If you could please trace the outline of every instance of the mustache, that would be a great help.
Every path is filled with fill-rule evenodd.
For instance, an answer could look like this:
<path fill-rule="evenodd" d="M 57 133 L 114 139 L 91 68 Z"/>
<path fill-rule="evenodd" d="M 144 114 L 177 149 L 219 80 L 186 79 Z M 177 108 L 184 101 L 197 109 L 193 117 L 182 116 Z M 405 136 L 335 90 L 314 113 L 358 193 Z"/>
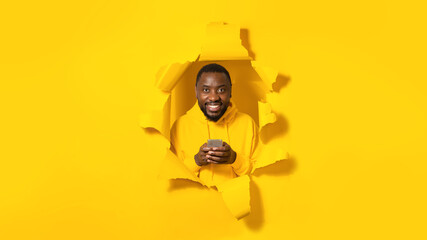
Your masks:
<path fill-rule="evenodd" d="M 221 103 L 221 104 L 223 103 L 219 100 L 217 101 L 210 101 L 205 103 L 206 106 L 206 104 L 217 103 Z"/>

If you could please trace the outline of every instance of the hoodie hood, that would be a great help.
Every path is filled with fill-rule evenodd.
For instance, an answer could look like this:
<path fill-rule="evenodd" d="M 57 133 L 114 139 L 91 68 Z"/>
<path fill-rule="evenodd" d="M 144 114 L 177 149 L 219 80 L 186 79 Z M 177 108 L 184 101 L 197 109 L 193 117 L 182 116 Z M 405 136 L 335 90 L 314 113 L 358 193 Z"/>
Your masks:
<path fill-rule="evenodd" d="M 234 102 L 230 100 L 229 106 L 228 106 L 226 111 L 223 115 L 219 120 L 215 122 L 211 121 L 212 123 L 219 124 L 221 125 L 230 123 L 234 118 L 237 112 L 238 112 L 237 107 L 236 107 Z M 196 102 L 195 104 L 187 113 L 190 117 L 196 120 L 204 122 L 206 121 L 210 121 L 206 117 L 200 108 L 197 101 Z"/>

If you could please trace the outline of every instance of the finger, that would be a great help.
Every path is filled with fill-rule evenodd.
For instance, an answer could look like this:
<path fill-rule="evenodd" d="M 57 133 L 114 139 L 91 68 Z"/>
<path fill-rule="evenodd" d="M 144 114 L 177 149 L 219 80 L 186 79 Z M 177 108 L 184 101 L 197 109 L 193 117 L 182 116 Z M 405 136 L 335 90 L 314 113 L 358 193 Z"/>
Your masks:
<path fill-rule="evenodd" d="M 207 163 L 211 163 L 216 164 L 221 163 L 213 160 L 207 160 Z"/>
<path fill-rule="evenodd" d="M 231 147 L 228 143 L 224 142 L 223 143 L 223 147 L 227 150 L 231 149 Z"/>
<path fill-rule="evenodd" d="M 206 162 L 211 163 L 216 163 L 216 161 L 212 160 L 212 156 L 210 155 L 206 155 Z"/>
<path fill-rule="evenodd" d="M 222 151 L 223 152 L 228 150 L 224 147 L 215 147 L 211 149 L 213 150 L 211 151 Z"/>
<path fill-rule="evenodd" d="M 208 147 L 204 147 L 202 148 L 201 149 L 201 150 L 206 152 L 211 150 L 214 148 Z"/>
<path fill-rule="evenodd" d="M 206 164 L 210 163 L 210 159 L 207 157 L 203 159 L 204 164 L 206 165 Z"/>
<path fill-rule="evenodd" d="M 212 160 L 218 163 L 223 163 L 228 161 L 228 159 L 226 158 L 218 157 L 214 156 L 210 156 L 209 159 L 209 160 L 213 161 Z"/>
<path fill-rule="evenodd" d="M 230 152 L 228 151 L 223 152 L 219 151 L 209 151 L 208 154 L 213 156 L 222 157 L 226 157 L 230 156 Z"/>

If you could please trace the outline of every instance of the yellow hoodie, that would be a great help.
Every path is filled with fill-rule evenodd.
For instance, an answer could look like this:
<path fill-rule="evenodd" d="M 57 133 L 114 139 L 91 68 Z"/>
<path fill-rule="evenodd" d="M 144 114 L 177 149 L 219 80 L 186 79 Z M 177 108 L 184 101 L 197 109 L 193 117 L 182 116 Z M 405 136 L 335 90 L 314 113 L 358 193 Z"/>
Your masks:
<path fill-rule="evenodd" d="M 223 116 L 216 122 L 207 120 L 197 103 L 183 116 L 178 119 L 174 124 L 171 130 L 171 149 L 186 166 L 200 178 L 203 183 L 209 186 L 213 186 L 238 176 L 250 173 L 256 156 L 258 152 L 258 129 L 254 121 L 249 115 L 239 112 L 232 101 Z M 237 155 L 234 164 L 210 164 L 201 167 L 196 164 L 193 156 L 198 153 L 199 149 L 209 139 L 221 139 L 229 144 Z"/>

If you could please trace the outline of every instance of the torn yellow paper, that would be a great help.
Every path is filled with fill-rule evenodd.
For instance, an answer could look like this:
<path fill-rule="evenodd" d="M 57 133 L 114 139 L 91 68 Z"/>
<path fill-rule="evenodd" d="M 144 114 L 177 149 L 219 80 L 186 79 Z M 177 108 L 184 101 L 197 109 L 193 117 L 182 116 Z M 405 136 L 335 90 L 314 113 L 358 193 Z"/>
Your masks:
<path fill-rule="evenodd" d="M 274 145 L 268 144 L 264 144 L 260 143 L 262 144 L 260 153 L 255 162 L 251 173 L 252 173 L 257 169 L 268 166 L 275 163 L 279 161 L 288 159 L 289 157 L 288 153 L 282 148 Z"/>
<path fill-rule="evenodd" d="M 240 28 L 238 25 L 223 23 L 212 23 L 208 24 L 206 38 L 202 47 L 199 61 L 206 61 L 229 60 L 251 60 L 246 49 L 242 46 L 240 38 Z"/>
<path fill-rule="evenodd" d="M 195 76 L 196 72 L 191 66 L 198 60 L 188 59 L 186 61 L 170 64 L 159 71 L 155 84 L 158 92 L 157 97 L 153 98 L 148 111 L 140 116 L 140 127 L 155 129 L 167 139 L 169 140 L 170 128 L 176 117 L 176 108 L 180 107 L 179 112 L 185 112 L 181 102 L 172 104 L 171 98 L 172 92 L 176 88 L 180 88 L 181 80 L 189 81 L 189 76 Z M 237 25 L 221 23 L 212 23 L 207 26 L 207 37 L 202 47 L 198 61 L 243 60 L 251 60 L 246 49 L 241 45 L 240 34 L 240 29 Z M 271 68 L 261 65 L 255 61 L 251 61 L 251 65 L 262 81 L 251 81 L 251 78 L 246 81 L 241 83 L 240 88 L 246 91 L 251 91 L 256 100 L 253 108 L 258 108 L 254 115 L 258 113 L 257 117 L 259 121 L 259 132 L 268 124 L 276 124 L 276 115 L 272 110 L 272 103 L 269 97 L 273 90 L 272 87 L 276 80 L 278 72 Z M 234 216 L 238 219 L 242 218 L 250 213 L 250 192 L 249 194 L 250 179 L 248 175 L 244 175 L 239 177 L 228 180 L 216 186 L 221 194 L 226 205 Z M 200 178 L 190 171 L 178 157 L 168 149 L 160 168 L 159 177 L 165 179 L 183 179 L 197 182 L 207 187 L 216 187 L 214 186 L 208 186 L 200 180 Z M 254 161 L 251 174 L 258 169 L 288 158 L 287 154 L 281 146 L 265 144 L 260 140 L 261 151 Z M 194 91 L 192 86 L 188 91 Z M 189 74 L 186 78 L 182 76 Z"/>
<path fill-rule="evenodd" d="M 250 194 L 249 187 L 250 179 L 248 175 L 245 175 L 238 177 L 225 182 L 217 186 L 218 190 L 221 194 L 226 205 L 236 219 L 240 219 L 250 214 Z"/>
<path fill-rule="evenodd" d="M 259 118 L 260 131 L 261 131 L 263 127 L 270 123 L 274 123 L 276 120 L 276 116 L 272 111 L 271 104 L 269 103 L 258 102 Z"/>
<path fill-rule="evenodd" d="M 163 135 L 166 139 L 170 140 L 170 135 L 169 137 L 170 131 L 170 94 L 159 90 L 157 94 L 153 94 L 154 97 L 149 110 L 139 115 L 139 125 L 143 128 L 147 128 L 145 129 L 151 128 L 156 130 Z"/>
<path fill-rule="evenodd" d="M 167 92 L 171 92 L 173 88 L 174 88 L 180 77 L 190 65 L 192 63 L 189 61 L 187 61 L 183 63 L 175 63 L 167 65 L 160 73 L 156 82 L 156 87 L 163 91 Z"/>
<path fill-rule="evenodd" d="M 254 69 L 263 81 L 266 84 L 269 91 L 273 91 L 273 83 L 275 83 L 278 75 L 278 71 L 270 67 L 264 66 L 255 61 L 251 61 L 251 64 Z"/>
<path fill-rule="evenodd" d="M 203 185 L 202 181 L 183 164 L 182 163 L 175 154 L 168 149 L 166 152 L 165 158 L 160 166 L 159 177 L 161 179 L 185 179 L 200 183 Z"/>

